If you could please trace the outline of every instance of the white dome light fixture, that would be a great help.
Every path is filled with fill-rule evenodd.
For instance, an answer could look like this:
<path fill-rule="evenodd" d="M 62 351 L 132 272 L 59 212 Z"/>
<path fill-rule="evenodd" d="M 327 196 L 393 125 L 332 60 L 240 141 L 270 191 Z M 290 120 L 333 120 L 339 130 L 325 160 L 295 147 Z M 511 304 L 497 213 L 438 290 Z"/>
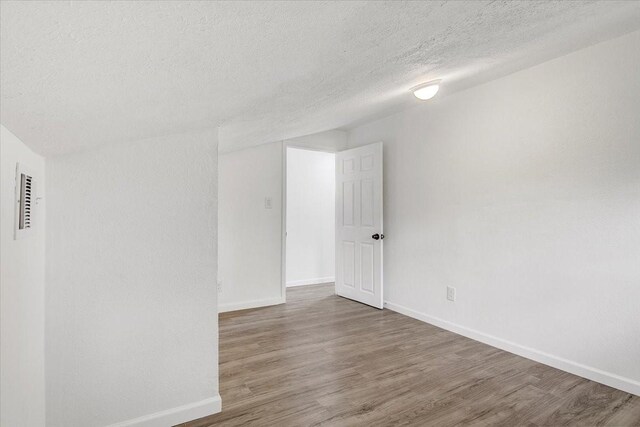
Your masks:
<path fill-rule="evenodd" d="M 417 98 L 421 100 L 428 100 L 432 98 L 437 94 L 441 80 L 435 80 L 413 87 L 411 90 L 415 96 Z"/>

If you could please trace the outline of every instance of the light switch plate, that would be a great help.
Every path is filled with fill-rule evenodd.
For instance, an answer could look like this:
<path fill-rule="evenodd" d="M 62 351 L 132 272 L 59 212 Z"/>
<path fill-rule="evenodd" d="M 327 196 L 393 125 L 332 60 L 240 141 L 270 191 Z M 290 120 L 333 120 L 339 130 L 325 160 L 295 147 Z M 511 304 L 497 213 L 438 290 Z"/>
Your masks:
<path fill-rule="evenodd" d="M 452 287 L 448 286 L 447 287 L 447 300 L 451 301 L 455 301 L 456 295 L 456 289 Z"/>

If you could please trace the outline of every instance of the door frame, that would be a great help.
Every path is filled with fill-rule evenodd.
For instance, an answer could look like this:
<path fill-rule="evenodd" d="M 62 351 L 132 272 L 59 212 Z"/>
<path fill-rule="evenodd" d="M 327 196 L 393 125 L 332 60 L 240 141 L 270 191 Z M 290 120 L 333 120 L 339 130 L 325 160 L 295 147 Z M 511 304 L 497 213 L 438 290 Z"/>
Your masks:
<path fill-rule="evenodd" d="M 292 148 L 310 151 L 330 153 L 334 154 L 340 151 L 347 149 L 347 147 L 338 148 L 328 147 L 325 148 L 309 147 L 299 144 L 291 143 L 283 141 L 282 146 L 282 184 L 281 229 L 281 294 L 282 302 L 286 304 L 286 241 L 287 219 L 287 183 L 288 179 L 287 172 L 287 152 L 288 148 Z"/>

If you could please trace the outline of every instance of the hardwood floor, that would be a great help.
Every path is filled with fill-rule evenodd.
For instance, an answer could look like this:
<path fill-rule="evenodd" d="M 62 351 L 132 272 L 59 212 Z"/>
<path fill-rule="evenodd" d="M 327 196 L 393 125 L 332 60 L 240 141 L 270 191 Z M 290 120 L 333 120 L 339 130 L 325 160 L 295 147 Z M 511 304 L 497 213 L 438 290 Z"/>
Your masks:
<path fill-rule="evenodd" d="M 260 426 L 388 426 L 407 425 L 426 426 L 479 425 L 530 426 L 591 425 L 640 426 L 640 397 L 587 380 L 466 338 L 388 310 L 379 310 L 333 295 L 333 284 L 298 287 L 288 290 L 286 305 L 220 314 L 220 387 L 223 405 L 221 413 L 185 424 L 190 427 L 255 425 Z"/>

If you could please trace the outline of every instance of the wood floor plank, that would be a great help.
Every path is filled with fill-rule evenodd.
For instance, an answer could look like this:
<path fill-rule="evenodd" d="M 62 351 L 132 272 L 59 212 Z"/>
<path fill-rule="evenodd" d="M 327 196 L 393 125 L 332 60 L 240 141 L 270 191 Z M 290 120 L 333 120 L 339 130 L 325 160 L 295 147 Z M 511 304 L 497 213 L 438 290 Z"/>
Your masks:
<path fill-rule="evenodd" d="M 387 310 L 379 310 L 333 295 L 333 284 L 293 287 L 287 291 L 287 303 L 276 306 L 221 314 L 219 323 L 220 363 L 220 388 L 224 406 L 221 413 L 187 423 L 182 427 L 241 426 L 455 426 L 459 425 L 544 426 L 576 425 L 640 426 L 640 398 L 532 361 Z"/>

